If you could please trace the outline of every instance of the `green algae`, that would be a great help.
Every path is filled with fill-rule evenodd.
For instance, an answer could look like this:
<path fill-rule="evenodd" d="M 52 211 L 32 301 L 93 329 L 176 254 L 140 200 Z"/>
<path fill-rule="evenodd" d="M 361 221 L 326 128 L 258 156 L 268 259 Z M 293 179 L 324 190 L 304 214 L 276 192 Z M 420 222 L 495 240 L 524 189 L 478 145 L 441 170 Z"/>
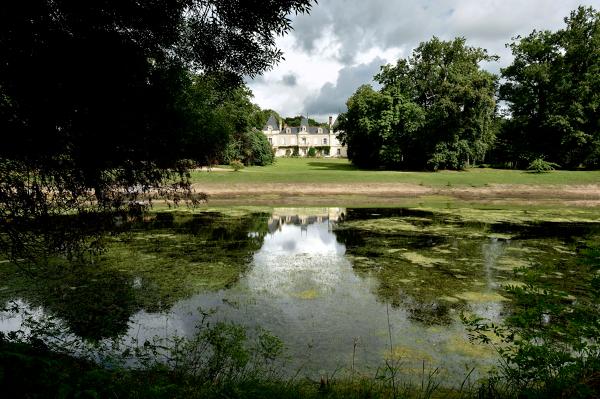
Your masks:
<path fill-rule="evenodd" d="M 426 234 L 438 236 L 458 236 L 471 238 L 486 237 L 489 232 L 476 228 L 471 228 L 468 226 L 460 226 L 455 224 L 439 222 L 434 223 L 430 220 L 424 223 L 421 219 L 409 219 L 390 217 L 380 219 L 366 220 L 348 221 L 339 226 L 335 229 L 351 229 L 358 230 L 380 234 Z"/>
<path fill-rule="evenodd" d="M 501 295 L 495 292 L 485 292 L 469 291 L 465 291 L 467 292 L 462 292 L 455 295 L 458 298 L 466 301 L 471 303 L 475 303 L 496 302 L 507 301 L 508 299 Z"/>
<path fill-rule="evenodd" d="M 381 299 L 408 310 L 410 318 L 429 324 L 448 323 L 451 319 L 449 312 L 482 303 L 496 302 L 510 308 L 510 296 L 504 293 L 505 286 L 523 286 L 521 270 L 550 262 L 563 262 L 566 268 L 573 263 L 573 249 L 560 238 L 553 238 L 551 234 L 564 234 L 584 236 L 598 226 L 594 219 L 595 211 L 554 212 L 550 210 L 524 210 L 428 209 L 422 208 L 402 211 L 386 210 L 349 210 L 347 219 L 335 228 L 336 235 L 346 244 L 348 255 L 357 274 L 376 279 L 379 283 L 374 290 Z M 569 273 L 566 269 L 562 274 L 553 273 L 542 276 L 547 280 L 558 279 Z M 488 287 L 497 287 L 493 292 Z"/>
<path fill-rule="evenodd" d="M 504 257 L 499 259 L 497 263 L 494 268 L 498 270 L 511 271 L 518 269 L 529 267 L 531 266 L 531 262 L 527 259 L 516 258 L 510 257 Z"/>
<path fill-rule="evenodd" d="M 437 299 L 444 301 L 452 303 L 456 303 L 460 301 L 459 298 L 450 296 L 441 296 Z"/>
<path fill-rule="evenodd" d="M 44 274 L 36 274 L 27 269 L 10 264 L 0 269 L 0 276 L 10 289 L 0 292 L 0 300 L 5 302 L 19 297 L 34 306 L 39 306 L 66 322 L 72 331 L 83 337 L 97 339 L 123 334 L 130 316 L 141 309 L 150 312 L 169 310 L 178 301 L 199 293 L 224 289 L 236 282 L 248 267 L 252 254 L 261 247 L 263 238 L 266 233 L 266 214 L 255 214 L 230 216 L 212 213 L 200 214 L 166 212 L 149 215 L 144 221 L 134 222 L 123 233 L 105 237 L 105 250 L 89 259 L 76 259 L 72 261 L 54 257 L 44 268 Z"/>
<path fill-rule="evenodd" d="M 438 212 L 399 215 L 397 210 L 349 210 L 347 218 L 341 218 L 331 225 L 338 242 L 346 245 L 344 264 L 365 289 L 376 304 L 367 309 L 379 309 L 381 304 L 389 305 L 390 313 L 402 314 L 401 326 L 412 330 L 408 339 L 413 339 L 425 330 L 439 338 L 431 354 L 419 348 L 431 343 L 425 340 L 401 343 L 394 356 L 417 363 L 421 360 L 438 361 L 436 353 L 447 355 L 451 362 L 487 358 L 488 354 L 477 352 L 463 335 L 463 329 L 457 334 L 458 315 L 463 312 L 486 316 L 488 311 L 500 318 L 515 311 L 513 294 L 505 291 L 505 287 L 524 287 L 532 270 L 544 270 L 536 278 L 549 286 L 559 287 L 567 293 L 559 300 L 568 302 L 581 297 L 576 281 L 584 273 L 574 266 L 582 239 L 588 230 L 569 230 L 575 223 L 543 225 L 534 221 L 513 222 L 505 211 L 506 222 L 496 218 L 491 222 L 454 216 Z M 21 275 L 17 281 L 14 276 L 18 271 L 0 273 L 3 283 L 0 298 L 21 297 L 64 318 L 74 332 L 95 339 L 123 333 L 132 314 L 139 310 L 166 311 L 183 299 L 204 292 L 206 296 L 226 294 L 225 308 L 244 308 L 247 304 L 235 296 L 239 281 L 253 266 L 252 257 L 261 247 L 269 230 L 267 223 L 277 215 L 298 212 L 281 210 L 271 213 L 253 213 L 256 209 L 236 209 L 219 212 L 217 208 L 204 211 L 177 212 L 173 210 L 148 216 L 145 221 L 107 239 L 106 251 L 94 259 L 94 264 L 70 269 L 67 276 L 62 275 L 57 264 L 56 275 L 64 280 L 41 288 L 43 282 Z M 287 306 L 314 307 L 317 314 L 324 311 L 317 305 L 332 297 L 332 292 L 308 283 L 284 289 L 282 294 Z M 376 338 L 387 343 L 387 330 L 382 329 Z M 77 305 L 82 302 L 93 302 L 99 305 Z M 381 354 L 381 344 L 372 352 Z M 340 300 L 339 309 L 348 311 Z M 41 294 L 31 294 L 35 287 Z M 267 303 L 265 314 L 272 309 Z M 551 263 L 554 268 L 541 268 Z M 297 256 L 312 258 L 306 253 Z M 92 314 L 91 323 L 85 318 Z"/>
<path fill-rule="evenodd" d="M 403 257 L 412 263 L 425 267 L 432 267 L 437 264 L 447 264 L 448 262 L 447 260 L 440 258 L 427 257 L 421 254 L 414 252 L 407 252 L 402 254 L 402 258 Z"/>
<path fill-rule="evenodd" d="M 394 346 L 391 352 L 388 350 L 384 352 L 382 357 L 386 359 L 399 361 L 397 360 L 425 361 L 430 362 L 433 360 L 432 356 L 425 351 L 406 346 Z"/>
<path fill-rule="evenodd" d="M 485 209 L 458 207 L 449 209 L 437 208 L 428 208 L 422 207 L 414 209 L 425 211 L 429 211 L 437 215 L 446 217 L 455 221 L 494 224 L 503 223 L 522 224 L 555 223 L 598 223 L 600 220 L 600 209 L 595 207 L 583 208 L 529 208 Z"/>
<path fill-rule="evenodd" d="M 320 296 L 318 291 L 314 289 L 310 289 L 308 290 L 307 290 L 295 293 L 292 294 L 293 297 L 305 300 L 312 300 L 317 298 Z"/>
<path fill-rule="evenodd" d="M 460 355 L 471 359 L 494 358 L 498 355 L 493 347 L 486 345 L 480 345 L 470 342 L 466 336 L 462 336 L 452 335 L 445 343 L 444 348 L 446 352 Z"/>

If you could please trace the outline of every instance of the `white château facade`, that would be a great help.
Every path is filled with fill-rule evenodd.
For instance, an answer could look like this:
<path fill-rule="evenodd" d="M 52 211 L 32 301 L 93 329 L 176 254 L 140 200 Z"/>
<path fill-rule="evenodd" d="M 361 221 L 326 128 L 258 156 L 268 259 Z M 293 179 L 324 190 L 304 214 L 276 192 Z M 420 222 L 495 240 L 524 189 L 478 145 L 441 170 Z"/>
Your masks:
<path fill-rule="evenodd" d="M 263 129 L 264 133 L 272 146 L 276 157 L 287 156 L 307 156 L 310 148 L 314 148 L 317 155 L 328 157 L 347 157 L 347 149 L 338 140 L 335 134 L 335 124 L 332 123 L 332 117 L 329 118 L 329 127 L 310 126 L 307 118 L 303 117 L 299 127 L 288 127 L 271 115 Z"/>

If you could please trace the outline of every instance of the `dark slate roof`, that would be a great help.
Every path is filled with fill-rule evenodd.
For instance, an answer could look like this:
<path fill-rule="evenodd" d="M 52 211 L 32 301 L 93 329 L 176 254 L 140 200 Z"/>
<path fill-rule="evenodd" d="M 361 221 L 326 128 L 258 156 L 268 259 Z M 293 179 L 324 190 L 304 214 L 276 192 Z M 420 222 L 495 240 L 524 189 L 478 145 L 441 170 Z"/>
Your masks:
<path fill-rule="evenodd" d="M 318 134 L 318 131 L 319 127 L 312 127 L 312 126 L 307 129 L 309 134 Z M 322 128 L 322 134 L 327 134 L 329 133 L 329 129 L 325 128 Z"/>
<path fill-rule="evenodd" d="M 318 131 L 319 127 L 314 126 L 311 126 L 307 127 L 306 132 L 308 134 L 319 134 Z M 297 134 L 302 133 L 302 128 L 300 127 L 288 127 L 290 130 L 290 134 Z M 330 130 L 327 128 L 322 128 L 322 133 L 320 134 L 329 134 Z M 282 132 L 284 134 L 288 133 L 287 132 L 285 128 Z"/>
<path fill-rule="evenodd" d="M 279 130 L 279 124 L 274 116 L 275 115 L 271 115 L 268 120 L 266 124 L 263 128 L 264 131 L 268 130 L 268 127 L 271 126 L 272 128 L 272 130 Z"/>
<path fill-rule="evenodd" d="M 290 134 L 298 134 L 303 133 L 302 128 L 306 126 L 306 134 L 319 134 L 318 130 L 320 126 L 309 126 L 309 123 L 307 117 L 302 117 L 300 126 L 295 127 L 291 126 L 284 127 L 281 132 L 283 134 L 288 134 L 286 129 L 289 128 L 290 130 Z M 263 127 L 263 131 L 268 131 L 268 126 L 272 126 L 272 130 L 279 130 L 279 125 L 274 115 L 271 115 L 265 126 Z M 321 134 L 328 134 L 334 130 L 324 127 L 323 126 Z"/>

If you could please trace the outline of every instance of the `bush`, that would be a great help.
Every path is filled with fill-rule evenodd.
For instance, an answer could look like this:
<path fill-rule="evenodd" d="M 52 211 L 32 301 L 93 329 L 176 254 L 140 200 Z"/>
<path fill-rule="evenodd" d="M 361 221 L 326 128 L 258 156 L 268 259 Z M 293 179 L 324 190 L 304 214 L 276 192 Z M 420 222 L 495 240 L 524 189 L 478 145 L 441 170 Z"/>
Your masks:
<path fill-rule="evenodd" d="M 265 166 L 273 163 L 274 157 L 272 148 L 265 135 L 261 132 L 257 130 L 236 134 L 226 148 L 222 155 L 222 159 L 227 162 L 241 161 L 244 165 L 249 166 L 255 165 L 258 166 Z"/>
<path fill-rule="evenodd" d="M 238 160 L 234 160 L 230 162 L 230 165 L 236 172 L 244 168 L 244 166 L 242 162 Z"/>
<path fill-rule="evenodd" d="M 316 155 L 316 149 L 314 147 L 310 147 L 307 154 L 308 157 L 315 157 Z"/>
<path fill-rule="evenodd" d="M 537 158 L 530 163 L 527 169 L 531 172 L 534 173 L 546 173 L 552 171 L 557 167 L 559 167 L 560 166 L 555 163 L 546 161 L 545 160 L 541 158 Z"/>
<path fill-rule="evenodd" d="M 247 134 L 248 136 L 248 145 L 245 150 L 247 156 L 244 162 L 248 165 L 265 166 L 273 163 L 274 159 L 274 156 L 271 145 L 265 135 L 261 131 L 253 130 Z"/>

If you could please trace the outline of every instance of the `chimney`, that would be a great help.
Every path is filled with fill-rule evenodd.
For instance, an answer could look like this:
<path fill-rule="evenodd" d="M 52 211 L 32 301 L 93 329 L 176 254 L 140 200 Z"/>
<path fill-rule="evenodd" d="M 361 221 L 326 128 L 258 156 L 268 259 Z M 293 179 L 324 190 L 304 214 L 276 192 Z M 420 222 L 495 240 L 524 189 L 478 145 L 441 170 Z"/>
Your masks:
<path fill-rule="evenodd" d="M 329 116 L 329 128 L 332 128 L 333 119 L 332 116 Z"/>
<path fill-rule="evenodd" d="M 279 131 L 282 132 L 283 130 L 283 122 L 280 118 L 279 125 Z"/>

